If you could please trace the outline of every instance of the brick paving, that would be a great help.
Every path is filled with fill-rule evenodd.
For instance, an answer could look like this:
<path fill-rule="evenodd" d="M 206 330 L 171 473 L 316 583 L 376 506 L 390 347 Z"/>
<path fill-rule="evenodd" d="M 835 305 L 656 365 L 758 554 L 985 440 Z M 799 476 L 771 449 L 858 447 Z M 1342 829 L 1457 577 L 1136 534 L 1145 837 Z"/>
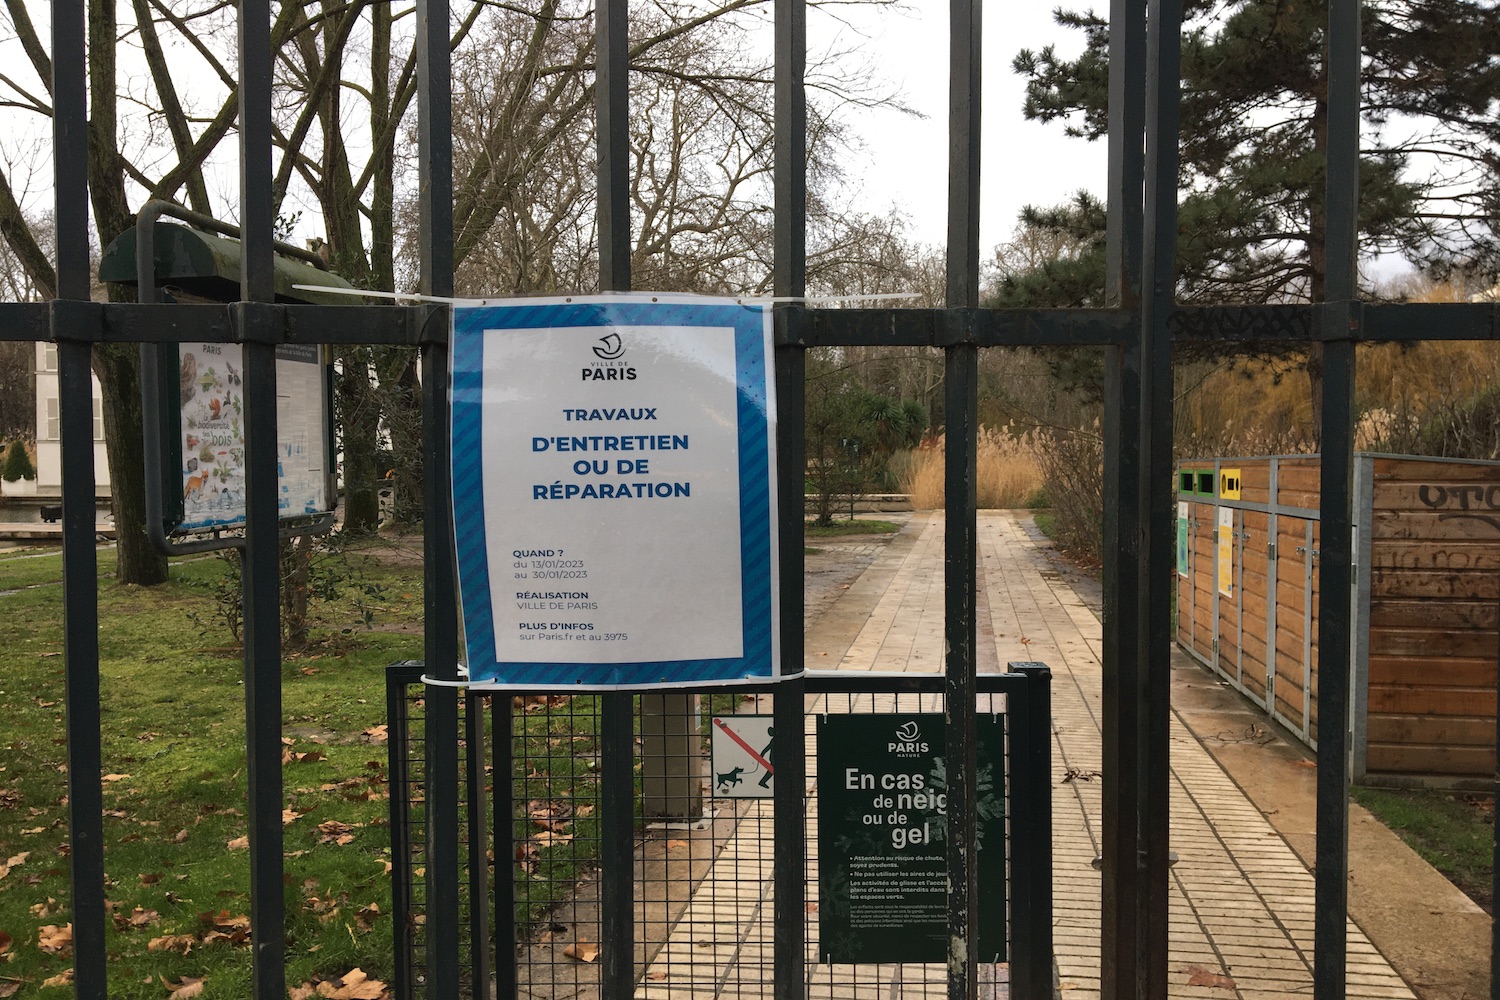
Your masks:
<path fill-rule="evenodd" d="M 1171 871 L 1169 996 L 1269 1000 L 1311 996 L 1314 882 L 1306 866 L 1174 713 L 1171 725 L 1171 846 L 1181 860 Z M 1101 628 L 1098 618 L 1052 567 L 1024 512 L 984 512 L 979 517 L 981 672 L 993 671 L 1014 660 L 1040 660 L 1053 670 L 1054 947 L 1060 997 L 1082 1000 L 1099 995 L 1100 876 L 1090 864 L 1099 851 L 1100 805 Z M 648 969 L 637 997 L 770 996 L 770 802 L 741 804 L 741 819 L 726 843 L 700 893 L 684 912 Z M 830 611 L 859 607 L 863 623 L 853 635 L 809 633 L 809 667 L 872 671 L 940 672 L 943 654 L 942 517 L 920 512 Z M 938 997 L 946 992 L 942 965 L 829 966 L 817 964 L 816 919 L 809 919 L 809 997 L 842 1000 Z M 1412 998 L 1412 992 L 1352 920 L 1348 928 L 1347 996 L 1364 998 Z M 810 902 L 816 901 L 816 798 L 809 784 Z M 885 707 L 808 704 L 808 759 L 815 751 L 814 714 Z M 985 966 L 980 996 L 1006 996 L 1004 967 Z M 917 708 L 909 697 L 901 710 Z"/>

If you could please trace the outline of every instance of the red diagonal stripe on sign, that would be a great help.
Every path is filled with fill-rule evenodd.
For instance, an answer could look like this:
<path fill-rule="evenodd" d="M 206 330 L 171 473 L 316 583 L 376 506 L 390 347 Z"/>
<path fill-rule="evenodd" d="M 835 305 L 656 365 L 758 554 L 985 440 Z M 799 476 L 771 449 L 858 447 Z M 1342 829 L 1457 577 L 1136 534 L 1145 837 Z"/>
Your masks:
<path fill-rule="evenodd" d="M 717 726 L 736 743 L 748 753 L 753 759 L 761 764 L 769 773 L 774 774 L 774 768 L 771 763 L 762 756 L 738 734 L 731 729 L 720 719 L 714 717 L 713 722 Z"/>

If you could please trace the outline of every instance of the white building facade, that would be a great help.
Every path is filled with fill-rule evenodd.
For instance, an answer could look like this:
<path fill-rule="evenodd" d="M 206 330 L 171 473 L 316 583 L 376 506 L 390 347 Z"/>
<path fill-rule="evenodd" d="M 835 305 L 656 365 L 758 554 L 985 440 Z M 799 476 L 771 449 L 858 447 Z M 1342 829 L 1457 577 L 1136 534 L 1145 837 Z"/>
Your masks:
<path fill-rule="evenodd" d="M 36 492 L 38 496 L 61 496 L 60 398 L 59 394 L 57 349 L 55 344 L 38 342 L 36 346 L 36 386 L 37 468 Z M 95 477 L 97 493 L 108 494 L 109 472 L 105 447 L 101 389 L 97 376 L 91 375 Z"/>

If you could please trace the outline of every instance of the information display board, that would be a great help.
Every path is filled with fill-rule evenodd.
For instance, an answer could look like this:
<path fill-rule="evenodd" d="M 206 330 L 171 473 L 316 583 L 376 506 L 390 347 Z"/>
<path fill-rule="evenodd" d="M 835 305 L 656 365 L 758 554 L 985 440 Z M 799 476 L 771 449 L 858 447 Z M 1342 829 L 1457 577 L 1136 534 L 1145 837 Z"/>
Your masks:
<path fill-rule="evenodd" d="M 1218 591 L 1222 596 L 1232 598 L 1234 595 L 1234 530 L 1235 508 L 1219 507 L 1217 519 L 1218 569 Z"/>
<path fill-rule="evenodd" d="M 941 963 L 947 960 L 946 768 L 944 719 L 934 714 L 819 715 L 817 733 L 819 917 L 819 948 L 824 963 Z M 976 793 L 979 895 L 979 962 L 992 963 L 1006 961 L 1005 883 L 1004 734 L 1001 716 L 981 716 L 976 720 L 979 769 Z"/>
<path fill-rule="evenodd" d="M 669 687 L 771 677 L 777 672 L 776 486 L 770 316 L 763 306 L 700 298 L 603 296 L 522 300 L 455 308 L 452 344 L 452 443 L 454 520 L 470 683 L 527 687 Z"/>
<path fill-rule="evenodd" d="M 169 530 L 195 530 L 233 526 L 245 522 L 245 477 L 243 351 L 238 344 L 186 343 L 178 345 L 174 364 L 168 364 L 166 384 L 176 386 L 175 400 L 170 389 L 165 390 L 168 412 L 177 417 L 164 476 L 168 483 L 164 498 Z M 284 518 L 314 515 L 332 510 L 329 397 L 327 368 L 321 347 L 310 345 L 280 345 L 276 347 L 278 495 L 279 515 Z"/>

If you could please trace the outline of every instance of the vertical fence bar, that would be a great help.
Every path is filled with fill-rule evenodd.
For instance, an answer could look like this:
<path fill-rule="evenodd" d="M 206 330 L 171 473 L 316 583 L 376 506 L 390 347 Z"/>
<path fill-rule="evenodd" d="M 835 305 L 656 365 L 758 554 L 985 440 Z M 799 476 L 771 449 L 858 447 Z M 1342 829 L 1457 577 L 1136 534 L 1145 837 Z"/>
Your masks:
<path fill-rule="evenodd" d="M 487 846 L 489 839 L 485 831 L 491 819 L 487 812 L 486 775 L 485 698 L 471 690 L 467 694 L 465 709 L 465 761 L 466 765 L 469 887 L 469 922 L 471 995 L 486 998 L 490 995 L 490 918 L 489 911 L 491 896 L 488 874 Z M 500 859 L 498 827 L 496 833 L 496 860 Z M 496 878 L 501 874 L 497 867 Z"/>
<path fill-rule="evenodd" d="M 775 0 L 775 98 L 773 287 L 775 296 L 789 297 L 805 294 L 806 250 L 806 109 L 805 86 L 806 48 L 806 0 Z"/>
<path fill-rule="evenodd" d="M 946 772 L 950 778 L 947 806 L 948 933 L 948 995 L 951 1000 L 973 1000 L 977 995 L 977 924 L 978 910 L 977 819 L 974 807 L 977 785 L 977 766 L 975 714 L 976 576 L 977 347 L 968 345 L 946 348 L 945 393 L 946 466 L 945 475 L 946 507 L 944 568 L 946 657 L 945 664 L 945 694 Z"/>
<path fill-rule="evenodd" d="M 629 996 L 634 990 L 634 858 L 633 696 L 627 692 L 610 692 L 601 697 L 601 932 L 601 986 L 604 996 Z M 596 6 L 596 112 L 597 118 L 600 269 L 600 290 L 629 290 L 631 282 L 630 253 L 628 115 L 628 5 L 626 0 L 605 0 Z"/>
<path fill-rule="evenodd" d="M 257 1000 L 278 1000 L 285 995 L 285 925 L 281 753 L 281 659 L 275 344 L 279 336 L 268 309 L 274 298 L 271 102 L 272 65 L 269 0 L 245 0 L 240 5 L 238 25 L 240 166 L 241 300 L 234 313 L 244 351 L 246 522 L 242 575 L 251 908 L 253 993 Z"/>
<path fill-rule="evenodd" d="M 451 454 L 448 438 L 449 400 L 447 325 L 430 322 L 423 336 L 421 361 L 424 463 L 424 660 L 430 677 L 449 681 L 457 677 L 458 644 L 451 505 Z M 448 0 L 417 0 L 418 137 L 419 147 L 419 258 L 421 292 L 436 296 L 451 296 L 454 285 L 452 178 L 450 11 Z M 430 996 L 448 1000 L 459 993 L 459 900 L 457 695 L 453 688 L 430 687 L 424 720 L 426 749 L 427 888 L 426 961 Z"/>
<path fill-rule="evenodd" d="M 511 863 L 514 819 L 513 790 L 514 758 L 511 696 L 497 693 L 490 698 L 491 728 L 491 772 L 493 784 L 492 813 L 494 852 L 494 968 L 496 1000 L 514 1000 L 517 993 L 516 925 L 515 918 L 515 869 Z"/>
<path fill-rule="evenodd" d="M 1182 0 L 1151 0 L 1148 15 L 1141 317 L 1140 434 L 1137 488 L 1141 555 L 1135 565 L 1137 632 L 1136 740 L 1141 749 L 1137 785 L 1141 797 L 1136 812 L 1137 838 L 1144 855 L 1139 912 L 1145 912 L 1143 951 L 1135 982 L 1144 984 L 1144 997 L 1162 997 L 1168 993 L 1170 790 L 1170 634 L 1174 547 L 1172 496 L 1173 381 L 1171 335 L 1167 321 L 1175 304 L 1179 101 Z"/>
<path fill-rule="evenodd" d="M 1012 959 L 1012 995 L 1027 1000 L 1045 1000 L 1053 995 L 1051 751 L 1050 669 L 1045 663 L 1029 661 L 1007 663 L 1007 672 L 1020 673 L 1027 678 L 1024 714 L 1027 739 L 1014 753 L 1013 768 L 1016 783 L 1026 790 L 1023 798 L 1018 789 L 1019 809 L 1023 804 L 1033 816 L 1021 818 L 1022 831 L 1015 835 L 1012 858 L 1017 880 L 1028 879 L 1028 912 L 1013 917 L 1013 923 L 1026 925 L 1024 936 L 1015 929 L 1015 953 Z"/>
<path fill-rule="evenodd" d="M 1138 341 L 1107 349 L 1104 418 L 1104 479 L 1103 708 L 1101 750 L 1104 775 L 1102 797 L 1101 996 L 1107 1000 L 1148 997 L 1142 977 L 1147 927 L 1138 818 L 1144 801 L 1139 772 L 1138 725 L 1143 712 L 1138 618 L 1133 601 L 1126 601 L 1127 580 L 1139 561 L 1140 406 L 1141 351 Z M 1117 308 L 1139 310 L 1142 266 L 1145 97 L 1145 4 L 1135 0 L 1112 0 L 1110 20 L 1106 303 Z"/>
<path fill-rule="evenodd" d="M 778 412 L 777 417 L 780 658 L 782 672 L 794 678 L 777 685 L 772 696 L 781 778 L 774 786 L 773 853 L 773 994 L 776 1000 L 801 1000 L 806 994 L 806 767 L 804 650 L 804 576 L 805 348 L 786 344 L 775 349 Z M 773 289 L 776 296 L 793 297 L 805 295 L 806 257 L 806 0 L 775 0 L 775 69 Z"/>
<path fill-rule="evenodd" d="M 1328 142 L 1325 196 L 1326 299 L 1334 308 L 1326 314 L 1331 328 L 1323 345 L 1323 372 L 1320 481 L 1319 641 L 1320 657 L 1317 775 L 1314 969 L 1314 996 L 1322 1000 L 1344 997 L 1347 948 L 1349 666 L 1354 637 L 1351 623 L 1353 460 L 1355 353 L 1350 334 L 1356 323 L 1360 93 L 1360 12 L 1358 0 L 1333 0 L 1328 11 Z"/>
<path fill-rule="evenodd" d="M 630 253 L 628 107 L 628 0 L 601 0 L 596 7 L 596 69 L 595 73 L 598 165 L 598 219 L 601 290 L 628 290 L 631 284 Z"/>
<path fill-rule="evenodd" d="M 65 690 L 75 995 L 84 1000 L 100 1000 L 107 996 L 105 887 L 98 642 L 98 563 L 95 545 L 95 491 L 90 332 L 77 326 L 85 318 L 69 309 L 72 300 L 88 302 L 90 290 L 87 165 L 88 155 L 85 43 L 85 4 L 80 0 L 52 4 L 52 74 L 57 301 L 52 306 L 51 335 L 58 352 L 63 509 L 63 604 L 66 671 Z"/>
<path fill-rule="evenodd" d="M 1031 686 L 1029 681 L 1007 692 L 1005 710 L 1007 742 L 1007 761 L 1009 878 L 1007 884 L 1009 927 L 1008 950 L 1010 995 L 1021 1000 L 1033 1000 L 1032 984 L 1040 978 L 1035 967 L 1037 939 L 1041 917 L 1034 898 L 1044 875 L 1050 887 L 1050 872 L 1038 872 L 1036 859 L 1040 851 L 1041 816 L 1037 804 L 1041 795 L 1033 774 L 1032 747 L 1041 736 L 1034 730 L 1031 703 Z M 1016 674 L 1019 663 L 1008 663 L 1006 673 Z M 988 895 L 990 887 L 980 886 L 981 899 Z"/>
<path fill-rule="evenodd" d="M 977 778 L 975 708 L 976 584 L 977 530 L 976 501 L 978 349 L 972 343 L 945 348 L 945 639 L 945 756 L 950 785 L 947 802 L 948 940 L 948 996 L 953 1000 L 973 1000 L 977 995 L 978 894 L 977 821 L 974 806 Z M 981 4 L 975 0 L 950 0 L 950 61 L 947 262 L 947 307 L 972 309 L 978 305 L 978 282 L 980 190 Z"/>
<path fill-rule="evenodd" d="M 805 565 L 804 533 L 805 403 L 805 350 L 797 346 L 780 346 L 775 353 L 778 411 L 777 425 L 780 603 L 780 657 L 782 673 L 794 676 L 779 683 L 772 693 L 778 776 L 774 786 L 773 867 L 774 887 L 773 987 L 775 1000 L 802 1000 L 806 993 L 806 781 L 804 593 L 802 583 Z"/>
<path fill-rule="evenodd" d="M 409 667 L 408 663 L 397 663 L 386 668 L 386 716 L 388 727 L 387 760 L 387 783 L 390 790 L 390 824 L 392 875 L 392 935 L 393 957 L 392 996 L 397 1000 L 411 1000 L 415 995 L 412 977 L 412 904 L 410 819 L 409 772 L 408 761 L 410 730 L 406 701 Z"/>

